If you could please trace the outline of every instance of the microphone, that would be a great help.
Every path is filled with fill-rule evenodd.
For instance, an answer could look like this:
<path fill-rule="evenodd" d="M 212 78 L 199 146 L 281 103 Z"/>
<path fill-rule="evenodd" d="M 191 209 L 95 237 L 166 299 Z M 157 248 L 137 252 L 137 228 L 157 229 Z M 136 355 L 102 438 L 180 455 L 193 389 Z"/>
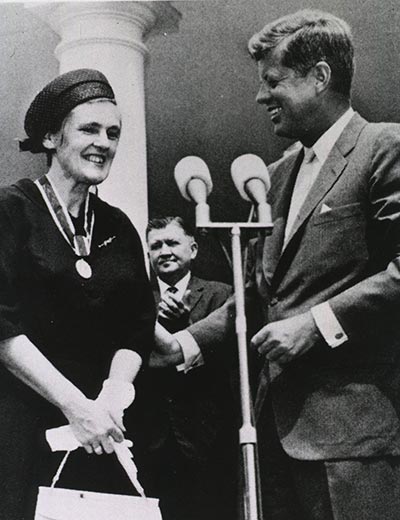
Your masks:
<path fill-rule="evenodd" d="M 246 154 L 236 158 L 231 165 L 231 176 L 236 188 L 243 199 L 253 202 L 257 207 L 257 212 L 258 222 L 264 224 L 271 224 L 272 220 L 270 207 L 266 201 L 266 196 L 270 188 L 270 180 L 267 167 L 261 158 L 253 154 Z"/>
<path fill-rule="evenodd" d="M 187 156 L 182 159 L 176 164 L 174 172 L 175 181 L 182 196 L 189 201 L 193 201 L 196 205 L 196 226 L 200 227 L 208 225 L 210 221 L 210 214 L 209 207 L 207 203 L 207 198 L 211 192 L 213 187 L 212 181 L 208 167 L 204 161 L 200 158 L 195 156 Z"/>

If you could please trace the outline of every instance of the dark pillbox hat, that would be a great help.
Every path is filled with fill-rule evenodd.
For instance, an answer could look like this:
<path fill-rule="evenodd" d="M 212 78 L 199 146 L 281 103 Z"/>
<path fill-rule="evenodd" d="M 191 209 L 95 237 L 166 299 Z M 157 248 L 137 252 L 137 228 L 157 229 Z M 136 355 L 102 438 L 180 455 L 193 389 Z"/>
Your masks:
<path fill-rule="evenodd" d="M 106 77 L 99 71 L 92 69 L 76 69 L 63 74 L 57 77 L 43 88 L 37 95 L 29 107 L 25 117 L 24 127 L 28 138 L 20 143 L 20 150 L 38 153 L 48 151 L 42 146 L 42 141 L 47 132 L 55 132 L 60 128 L 63 120 L 74 107 L 87 101 L 99 98 L 115 99 L 114 93 Z"/>

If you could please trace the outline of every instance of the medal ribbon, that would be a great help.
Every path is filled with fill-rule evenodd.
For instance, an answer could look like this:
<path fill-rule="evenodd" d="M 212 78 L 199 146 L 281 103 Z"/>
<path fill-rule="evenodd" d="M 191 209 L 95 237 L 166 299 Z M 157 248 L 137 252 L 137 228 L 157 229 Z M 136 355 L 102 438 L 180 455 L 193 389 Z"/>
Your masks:
<path fill-rule="evenodd" d="M 89 192 L 86 196 L 84 214 L 84 227 L 85 235 L 80 235 L 76 234 L 75 228 L 67 209 L 54 186 L 46 175 L 45 175 L 35 181 L 36 186 L 37 186 L 56 225 L 62 235 L 78 257 L 84 257 L 89 256 L 90 252 L 94 223 L 94 214 L 93 210 L 89 211 Z"/>

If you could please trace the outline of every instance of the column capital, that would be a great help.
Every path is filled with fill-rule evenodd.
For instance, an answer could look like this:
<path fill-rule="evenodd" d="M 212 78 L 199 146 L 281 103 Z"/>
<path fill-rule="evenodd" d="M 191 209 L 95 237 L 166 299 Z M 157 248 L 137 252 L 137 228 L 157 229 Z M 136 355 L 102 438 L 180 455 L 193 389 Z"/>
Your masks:
<path fill-rule="evenodd" d="M 61 43 L 56 47 L 55 54 L 57 58 L 65 51 L 85 43 L 90 44 L 99 42 L 132 47 L 144 54 L 148 53 L 144 43 L 150 35 L 178 32 L 181 15 L 178 10 L 171 6 L 169 2 L 161 1 L 143 0 L 145 1 L 104 1 L 45 3 L 28 3 L 24 5 L 48 24 L 61 38 Z"/>

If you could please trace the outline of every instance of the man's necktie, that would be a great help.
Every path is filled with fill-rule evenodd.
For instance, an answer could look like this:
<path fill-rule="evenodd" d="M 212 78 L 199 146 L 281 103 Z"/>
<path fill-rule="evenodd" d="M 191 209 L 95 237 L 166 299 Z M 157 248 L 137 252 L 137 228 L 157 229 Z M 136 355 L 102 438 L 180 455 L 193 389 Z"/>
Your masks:
<path fill-rule="evenodd" d="M 315 179 L 314 173 L 315 171 L 315 160 L 316 156 L 314 150 L 311 148 L 304 148 L 304 157 L 296 179 L 292 195 L 285 231 L 285 244 L 290 234 L 292 227 L 307 196 Z"/>
<path fill-rule="evenodd" d="M 173 333 L 183 329 L 188 326 L 188 318 L 189 316 L 185 314 L 179 318 L 171 319 L 164 318 L 159 316 L 158 320 L 169 332 Z M 165 291 L 165 295 L 171 294 L 175 294 L 178 292 L 178 288 L 174 286 L 169 286 Z"/>

